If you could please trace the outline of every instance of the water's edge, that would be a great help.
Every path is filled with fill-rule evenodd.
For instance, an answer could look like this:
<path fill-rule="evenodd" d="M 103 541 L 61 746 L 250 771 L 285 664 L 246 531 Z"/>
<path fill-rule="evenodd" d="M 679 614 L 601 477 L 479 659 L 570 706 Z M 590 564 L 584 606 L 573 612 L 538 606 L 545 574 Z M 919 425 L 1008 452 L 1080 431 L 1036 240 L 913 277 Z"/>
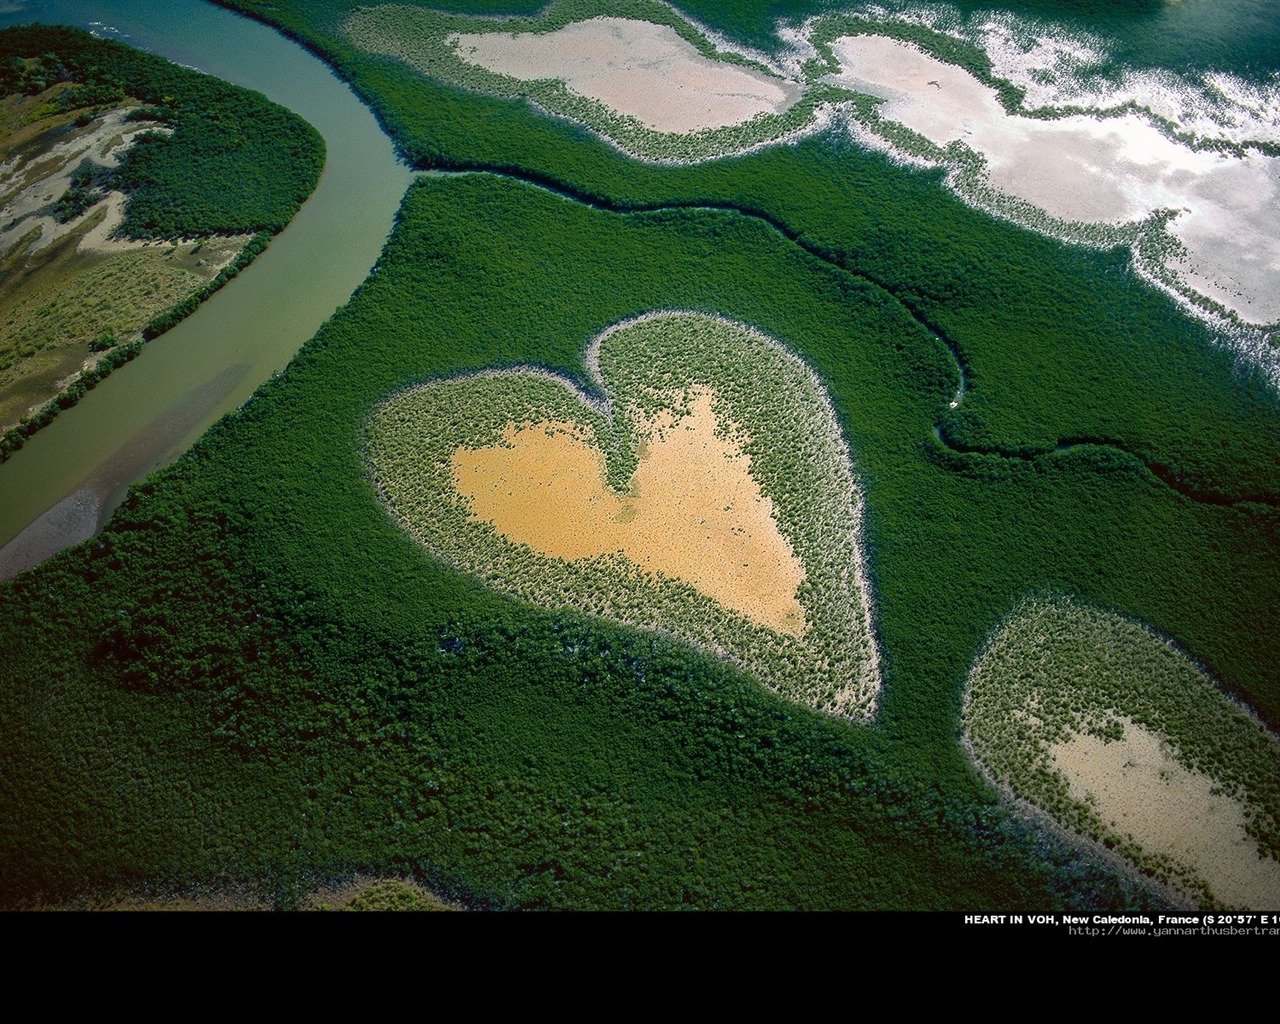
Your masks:
<path fill-rule="evenodd" d="M 0 27 L 37 21 L 78 25 L 261 92 L 311 122 L 324 138 L 328 156 L 321 181 L 292 223 L 250 267 L 175 328 L 147 345 L 140 357 L 105 380 L 78 405 L 62 413 L 0 467 L 0 580 L 94 534 L 123 498 L 129 485 L 176 459 L 218 418 L 238 408 L 266 380 L 279 371 L 367 276 L 384 246 L 412 172 L 399 158 L 369 109 L 315 55 L 260 23 L 198 0 L 35 0 L 19 11 L 0 14 Z"/>

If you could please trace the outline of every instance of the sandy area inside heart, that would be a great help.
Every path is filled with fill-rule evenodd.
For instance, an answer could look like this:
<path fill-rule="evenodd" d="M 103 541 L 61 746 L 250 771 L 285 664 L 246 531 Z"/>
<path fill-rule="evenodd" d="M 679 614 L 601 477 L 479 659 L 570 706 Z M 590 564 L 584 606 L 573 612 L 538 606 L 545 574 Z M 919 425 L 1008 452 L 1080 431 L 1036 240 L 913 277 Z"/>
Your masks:
<path fill-rule="evenodd" d="M 1245 814 L 1240 802 L 1216 790 L 1211 777 L 1182 766 L 1156 734 L 1124 718 L 1124 738 L 1108 742 L 1084 733 L 1049 748 L 1054 765 L 1068 778 L 1072 797 L 1089 803 L 1115 833 L 1131 835 L 1146 851 L 1165 855 L 1194 871 L 1209 882 L 1216 899 L 1233 906 L 1264 910 L 1280 904 L 1280 861 L 1259 858 L 1257 842 L 1245 832 Z"/>
<path fill-rule="evenodd" d="M 614 110 L 635 117 L 650 128 L 661 132 L 684 133 L 745 123 L 760 114 L 785 112 L 800 97 L 800 86 L 756 70 L 706 57 L 670 27 L 632 19 L 602 17 L 569 24 L 550 33 L 474 33 L 451 35 L 447 40 L 462 60 L 520 80 L 561 79 L 570 91 L 600 102 Z"/>
<path fill-rule="evenodd" d="M 678 417 L 667 411 L 638 425 L 646 439 L 628 493 L 618 493 L 607 484 L 605 456 L 587 429 L 553 421 L 506 429 L 501 446 L 456 449 L 452 461 L 454 484 L 470 504 L 472 519 L 490 522 L 505 536 L 546 556 L 574 560 L 620 553 L 647 572 L 684 581 L 730 610 L 782 633 L 800 635 L 806 620 L 796 594 L 805 572 L 776 525 L 772 501 L 763 495 L 750 473 L 750 460 L 729 437 L 718 435 L 713 394 L 704 388 L 694 390 L 688 414 Z"/>

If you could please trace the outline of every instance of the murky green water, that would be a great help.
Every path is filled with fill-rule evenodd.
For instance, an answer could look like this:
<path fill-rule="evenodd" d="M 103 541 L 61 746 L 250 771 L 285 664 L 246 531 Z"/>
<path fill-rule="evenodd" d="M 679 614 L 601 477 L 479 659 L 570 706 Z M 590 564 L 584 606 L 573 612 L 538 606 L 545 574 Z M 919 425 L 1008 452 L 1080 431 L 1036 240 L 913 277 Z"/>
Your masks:
<path fill-rule="evenodd" d="M 0 466 L 0 545 L 7 543 L 40 515 L 71 494 L 88 487 L 101 497 L 103 517 L 122 497 L 130 483 L 179 456 L 216 419 L 241 405 L 264 380 L 279 371 L 364 278 L 380 252 L 412 173 L 397 160 L 391 144 L 366 107 L 316 57 L 265 27 L 197 0 L 117 0 L 113 2 L 37 1 L 23 4 L 0 3 L 0 27 L 35 20 L 68 23 L 90 28 L 261 92 L 305 117 L 324 135 L 328 157 L 319 187 L 292 223 L 256 262 L 178 327 L 150 344 L 139 359 L 119 370 Z"/>

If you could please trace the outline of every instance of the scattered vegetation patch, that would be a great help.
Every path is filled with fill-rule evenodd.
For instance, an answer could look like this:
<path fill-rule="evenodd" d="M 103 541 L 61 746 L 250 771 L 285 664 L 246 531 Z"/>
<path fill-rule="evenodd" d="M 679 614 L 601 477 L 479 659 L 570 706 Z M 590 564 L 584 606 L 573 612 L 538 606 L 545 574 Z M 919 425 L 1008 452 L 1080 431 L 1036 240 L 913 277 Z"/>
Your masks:
<path fill-rule="evenodd" d="M 78 252 L 75 244 L 81 236 L 73 235 L 62 245 L 28 258 L 0 286 L 0 427 L 15 424 L 34 407 L 58 394 L 65 381 L 98 362 L 98 356 L 138 339 L 148 323 L 201 289 L 234 259 L 247 240 L 244 236 L 144 247 L 111 254 Z"/>
<path fill-rule="evenodd" d="M 403 912 L 426 912 L 455 911 L 463 908 L 445 901 L 413 880 L 407 879 L 358 877 L 342 885 L 324 888 L 314 893 L 301 905 L 301 909 L 315 911 Z"/>
<path fill-rule="evenodd" d="M 965 736 L 980 765 L 995 780 L 1066 826 L 1117 851 L 1146 873 L 1185 892 L 1203 905 L 1265 909 L 1280 900 L 1280 743 L 1256 718 L 1222 694 L 1202 670 L 1171 644 L 1131 621 L 1064 600 L 1035 600 L 1020 608 L 993 637 L 971 672 L 964 707 Z"/>
<path fill-rule="evenodd" d="M 586 361 L 597 370 L 605 403 L 594 402 L 563 380 L 529 370 L 483 374 L 429 383 L 402 393 L 378 408 L 368 428 L 369 453 L 380 492 L 397 519 L 433 553 L 503 590 L 554 607 L 578 608 L 634 625 L 668 632 L 728 658 L 786 697 L 844 717 L 867 720 L 873 713 L 880 680 L 859 548 L 861 496 L 831 403 L 811 370 L 771 339 L 734 323 L 691 312 L 647 315 L 610 329 L 593 342 Z M 588 493 L 575 514 L 583 529 L 600 531 L 609 541 L 583 539 L 572 523 L 566 540 L 521 518 L 558 515 L 547 494 L 555 473 L 521 476 L 509 458 L 495 471 L 492 454 L 530 444 L 526 431 L 582 455 L 599 446 L 598 478 L 585 480 L 591 461 L 551 467 L 571 475 L 569 490 Z M 656 474 L 645 471 L 654 452 L 674 446 L 666 434 L 688 430 L 714 408 L 710 429 L 722 447 L 702 480 L 671 479 L 700 469 L 691 452 L 681 451 Z M 609 546 L 620 534 L 615 520 L 639 514 L 656 518 L 652 531 L 624 552 Z M 725 487 L 725 460 L 759 489 Z M 480 485 L 524 492 L 494 503 L 476 492 Z M 734 562 L 727 576 L 698 567 L 708 560 Z M 733 514 L 737 502 L 745 507 L 719 531 L 717 513 Z M 703 539 L 682 557 L 677 550 L 701 530 Z M 665 511 L 651 504 L 654 490 L 673 506 Z M 776 520 L 778 544 L 766 535 Z M 608 523 L 592 522 L 603 510 Z"/>
<path fill-rule="evenodd" d="M 60 223 L 66 223 L 81 216 L 90 208 L 106 196 L 105 184 L 109 180 L 110 170 L 87 159 L 80 164 L 72 175 L 68 189 L 53 207 L 53 218 Z"/>

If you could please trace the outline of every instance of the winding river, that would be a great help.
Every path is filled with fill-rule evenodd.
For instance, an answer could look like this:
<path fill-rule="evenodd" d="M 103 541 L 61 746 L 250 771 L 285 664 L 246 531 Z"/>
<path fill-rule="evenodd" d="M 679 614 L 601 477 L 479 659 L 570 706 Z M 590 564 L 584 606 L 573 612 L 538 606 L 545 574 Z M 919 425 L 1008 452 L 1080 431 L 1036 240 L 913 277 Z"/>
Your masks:
<path fill-rule="evenodd" d="M 412 176 L 367 108 L 320 60 L 269 28 L 198 0 L 0 0 L 0 27 L 36 21 L 72 24 L 121 40 L 261 92 L 307 119 L 323 135 L 328 153 L 320 184 L 291 224 L 251 266 L 174 329 L 149 344 L 138 359 L 115 372 L 74 407 L 65 411 L 0 467 L 0 580 L 95 532 L 123 498 L 129 485 L 178 457 L 217 419 L 240 406 L 265 379 L 278 372 L 367 276 L 391 229 L 396 210 Z"/>

